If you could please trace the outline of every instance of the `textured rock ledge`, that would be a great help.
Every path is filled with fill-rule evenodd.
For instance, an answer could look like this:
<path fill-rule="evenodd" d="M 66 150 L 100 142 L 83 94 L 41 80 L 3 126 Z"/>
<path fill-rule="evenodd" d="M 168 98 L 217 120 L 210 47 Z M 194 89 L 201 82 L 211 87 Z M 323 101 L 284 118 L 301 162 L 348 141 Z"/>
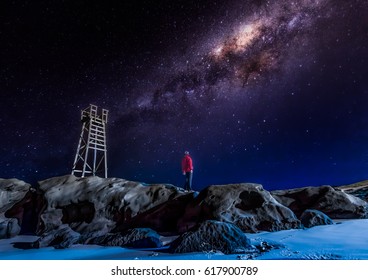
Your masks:
<path fill-rule="evenodd" d="M 196 241 L 206 239 L 217 245 L 212 249 L 230 253 L 248 249 L 245 240 L 239 248 L 224 243 L 243 232 L 274 231 L 301 228 L 332 223 L 329 218 L 367 218 L 367 202 L 338 189 L 327 186 L 302 188 L 269 192 L 260 185 L 249 183 L 210 186 L 197 193 L 186 193 L 180 188 L 166 184 L 156 184 L 152 185 L 115 178 L 105 178 L 93 177 L 79 178 L 69 175 L 46 179 L 33 187 L 26 183 L 15 179 L 0 179 L 0 238 L 8 238 L 23 232 L 35 233 L 41 237 L 28 248 L 51 246 L 58 248 L 65 248 L 75 244 L 98 244 L 104 246 L 149 246 L 158 247 L 162 246 L 159 236 L 181 236 L 171 248 L 173 252 L 181 252 L 184 244 L 197 240 L 190 246 L 191 250 L 209 250 L 209 247 L 204 248 L 202 243 Z M 203 226 L 208 226 L 209 230 L 204 230 Z M 220 236 L 225 238 L 222 242 Z M 216 243 L 213 238 L 220 241 Z"/>

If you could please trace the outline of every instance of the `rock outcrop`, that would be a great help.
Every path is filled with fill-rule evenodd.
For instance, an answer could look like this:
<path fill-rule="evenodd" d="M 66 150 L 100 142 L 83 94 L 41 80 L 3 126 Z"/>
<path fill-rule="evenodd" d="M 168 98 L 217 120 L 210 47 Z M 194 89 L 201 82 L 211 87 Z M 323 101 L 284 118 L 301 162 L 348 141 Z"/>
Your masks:
<path fill-rule="evenodd" d="M 365 201 L 368 202 L 368 180 L 364 181 L 362 181 L 355 183 L 347 185 L 343 185 L 341 186 L 335 187 L 335 189 L 340 190 L 348 194 L 350 194 L 360 198 Z"/>
<path fill-rule="evenodd" d="M 0 239 L 10 238 L 15 236 L 19 234 L 21 229 L 17 220 L 15 219 L 0 218 Z"/>
<path fill-rule="evenodd" d="M 329 225 L 334 224 L 334 223 L 331 218 L 328 217 L 328 216 L 321 212 L 317 210 L 305 210 L 302 214 L 300 218 L 300 220 L 304 227 L 309 228 L 316 226 L 323 225 Z"/>
<path fill-rule="evenodd" d="M 270 231 L 274 231 L 295 228 L 300 228 L 300 222 L 296 217 L 292 211 L 274 199 L 268 191 L 264 190 L 260 184 L 246 184 L 218 185 L 210 186 L 203 190 L 187 207 L 184 216 L 178 221 L 178 228 L 180 232 L 185 232 L 197 226 L 198 224 L 207 220 L 215 220 L 225 222 L 232 223 L 239 227 L 243 232 L 256 232 L 261 230 Z"/>
<path fill-rule="evenodd" d="M 183 234 L 171 247 L 174 252 L 183 252 L 187 250 L 198 250 L 202 251 L 219 250 L 225 253 L 240 251 L 231 243 L 235 236 L 240 240 L 241 248 L 247 248 L 246 241 L 241 239 L 244 232 L 275 231 L 303 227 L 300 218 L 305 227 L 332 223 L 326 215 L 332 218 L 367 218 L 367 202 L 345 192 L 328 186 L 303 188 L 268 192 L 261 185 L 248 183 L 210 186 L 198 193 L 187 193 L 173 185 L 163 184 L 149 185 L 117 178 L 104 178 L 94 177 L 78 178 L 72 175 L 68 175 L 48 179 L 40 182 L 38 186 L 32 187 L 24 182 L 15 179 L 5 180 L 0 178 L 0 238 L 8 238 L 23 232 L 37 233 L 41 238 L 31 244 L 18 244 L 24 248 L 36 248 L 50 246 L 65 248 L 77 243 L 86 244 L 92 243 L 107 246 L 162 247 L 159 235 L 173 236 Z M 188 243 L 192 241 L 197 243 L 191 247 Z M 211 249 L 208 244 L 216 246 Z M 218 244 L 214 239 L 220 240 Z"/>
<path fill-rule="evenodd" d="M 170 211 L 170 207 L 161 209 L 163 204 L 170 205 L 170 203 L 174 205 L 176 201 L 180 201 L 180 197 L 186 194 L 174 186 L 161 184 L 153 185 L 148 185 L 116 178 L 104 178 L 94 177 L 78 178 L 72 175 L 69 175 L 50 179 L 40 182 L 40 188 L 44 193 L 47 206 L 41 215 L 41 219 L 44 224 L 45 232 L 49 232 L 65 224 L 69 225 L 72 230 L 90 238 L 104 235 L 113 231 L 118 232 L 117 228 L 121 230 L 136 227 L 148 227 L 165 231 L 166 221 L 162 217 L 175 216 Z M 143 217 L 145 212 L 149 213 L 148 218 Z M 168 223 L 169 231 L 173 223 Z"/>
<path fill-rule="evenodd" d="M 15 217 L 7 217 L 6 212 L 23 199 L 29 191 L 31 186 L 23 181 L 16 179 L 0 179 L 0 239 L 5 238 L 9 238 L 15 236 L 19 234 L 21 229 L 20 224 L 21 224 L 22 214 Z"/>
<path fill-rule="evenodd" d="M 249 240 L 240 229 L 233 224 L 210 220 L 200 223 L 199 227 L 183 234 L 172 243 L 169 250 L 174 253 L 204 252 L 214 252 L 219 251 L 225 254 L 231 254 L 244 253 L 256 250 L 251 245 Z"/>
<path fill-rule="evenodd" d="M 52 230 L 50 230 L 42 234 L 40 238 L 37 241 L 33 242 L 32 246 L 29 248 L 41 248 L 45 247 L 52 246 L 58 249 L 68 248 L 72 245 L 79 243 L 80 237 L 81 239 L 81 234 L 72 230 L 68 225 L 60 225 L 59 227 Z"/>
<path fill-rule="evenodd" d="M 187 205 L 192 201 L 194 197 L 194 193 L 186 193 L 177 196 L 146 211 L 138 214 L 128 220 L 119 220 L 113 232 L 120 232 L 130 228 L 134 228 L 145 227 L 154 229 L 156 231 L 160 232 L 161 235 L 178 235 L 177 224 L 178 220 L 183 216 Z"/>
<path fill-rule="evenodd" d="M 96 244 L 106 246 L 117 246 L 135 248 L 159 248 L 163 246 L 163 244 L 158 233 L 148 228 L 133 228 L 135 229 L 130 229 L 124 232 L 118 233 L 110 233 L 103 236 L 98 237 L 91 239 L 86 242 L 88 244 Z"/>
<path fill-rule="evenodd" d="M 354 196 L 335 189 L 330 186 L 322 186 L 320 187 L 308 187 L 293 189 L 273 191 L 271 193 L 280 203 L 289 208 L 299 217 L 305 210 L 310 209 L 319 210 L 333 219 L 341 219 L 364 218 L 368 216 L 367 208 L 368 203 Z"/>

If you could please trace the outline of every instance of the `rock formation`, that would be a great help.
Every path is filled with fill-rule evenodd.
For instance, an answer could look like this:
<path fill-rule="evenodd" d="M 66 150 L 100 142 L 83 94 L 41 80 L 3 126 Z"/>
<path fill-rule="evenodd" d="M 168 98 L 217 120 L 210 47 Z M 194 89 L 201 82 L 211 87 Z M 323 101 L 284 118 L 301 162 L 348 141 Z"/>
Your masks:
<path fill-rule="evenodd" d="M 55 248 L 60 249 L 67 248 L 74 244 L 79 243 L 79 241 L 81 237 L 80 233 L 74 231 L 67 225 L 60 225 L 60 226 L 54 229 L 48 231 L 42 234 L 40 238 L 36 241 L 34 242 L 30 248 L 41 248 L 50 246 L 54 246 Z"/>
<path fill-rule="evenodd" d="M 29 191 L 31 186 L 23 181 L 16 179 L 0 179 L 0 238 L 9 238 L 15 236 L 19 234 L 21 229 L 20 226 L 23 216 L 18 213 L 19 215 L 10 218 L 6 216 L 6 212 L 23 199 Z"/>
<path fill-rule="evenodd" d="M 225 254 L 231 254 L 244 253 L 255 250 L 250 243 L 249 239 L 245 236 L 241 230 L 233 224 L 210 220 L 208 220 L 200 224 L 197 228 L 183 234 L 171 244 L 170 251 L 174 253 L 204 252 L 214 252 L 219 251 Z"/>
<path fill-rule="evenodd" d="M 335 189 L 340 190 L 348 194 L 350 194 L 360 198 L 365 201 L 368 202 L 368 181 L 366 180 L 367 181 L 363 181 L 347 185 L 346 185 L 335 187 Z"/>
<path fill-rule="evenodd" d="M 260 184 L 246 184 L 218 185 L 210 186 L 203 190 L 187 207 L 184 216 L 178 221 L 178 228 L 181 233 L 189 230 L 205 220 L 216 220 L 224 222 L 233 223 L 245 232 L 254 232 L 262 230 L 269 231 L 274 231 L 300 227 L 300 223 L 292 211 L 275 200 L 268 191 L 264 190 Z"/>
<path fill-rule="evenodd" d="M 158 236 L 183 234 L 170 248 L 175 252 L 184 252 L 184 250 L 210 250 L 207 244 L 213 244 L 215 249 L 226 253 L 238 251 L 231 243 L 235 235 L 240 240 L 241 248 L 247 248 L 246 241 L 240 238 L 241 232 L 274 231 L 295 228 L 302 228 L 301 219 L 305 227 L 330 223 L 330 219 L 325 214 L 333 218 L 367 218 L 367 202 L 329 186 L 303 188 L 268 192 L 261 185 L 248 183 L 210 186 L 198 193 L 187 193 L 173 185 L 163 184 L 149 185 L 117 178 L 104 178 L 94 177 L 78 178 L 72 175 L 66 175 L 41 181 L 38 186 L 32 187 L 24 182 L 14 179 L 0 179 L 0 238 L 7 238 L 22 233 L 36 233 L 40 238 L 31 244 L 18 244 L 20 248 L 36 248 L 50 246 L 65 248 L 77 243 L 86 244 L 91 243 L 106 246 L 115 246 L 158 247 L 163 246 Z M 192 241 L 197 243 L 191 247 L 187 243 Z M 222 240 L 219 244 L 214 239 Z"/>
<path fill-rule="evenodd" d="M 367 218 L 367 202 L 364 201 L 352 195 L 347 194 L 339 190 L 336 190 L 330 186 L 323 186 L 319 187 L 308 187 L 293 189 L 273 191 L 271 193 L 280 203 L 289 208 L 299 217 L 305 210 L 310 209 L 319 210 L 333 219 L 342 219 L 363 218 Z"/>
<path fill-rule="evenodd" d="M 158 233 L 148 228 L 133 228 L 135 229 L 130 229 L 126 231 L 117 233 L 110 233 L 103 236 L 98 237 L 90 239 L 85 243 L 90 244 L 96 244 L 106 246 L 116 246 L 136 248 L 159 248 L 163 246 L 163 244 Z"/>
<path fill-rule="evenodd" d="M 300 218 L 300 220 L 304 227 L 309 228 L 316 226 L 323 225 L 327 225 L 334 224 L 334 223 L 328 216 L 321 212 L 317 210 L 305 210 L 302 214 Z"/>
<path fill-rule="evenodd" d="M 50 179 L 40 182 L 40 188 L 44 193 L 47 206 L 41 215 L 41 219 L 44 224 L 45 232 L 49 232 L 65 224 L 69 225 L 72 230 L 81 234 L 86 238 L 101 236 L 113 231 L 117 232 L 116 227 L 121 230 L 129 228 L 146 226 L 155 229 L 166 230 L 165 225 L 165 221 L 159 213 L 163 204 L 170 205 L 170 203 L 175 205 L 175 201 L 180 201 L 180 197 L 186 194 L 174 186 L 161 184 L 153 185 L 148 185 L 116 178 L 105 178 L 94 177 L 78 178 L 72 175 L 69 175 Z M 174 214 L 169 212 L 170 206 L 160 212 L 165 212 L 167 217 Z M 148 211 L 149 219 L 141 216 Z M 168 226 L 173 227 L 169 222 Z"/>

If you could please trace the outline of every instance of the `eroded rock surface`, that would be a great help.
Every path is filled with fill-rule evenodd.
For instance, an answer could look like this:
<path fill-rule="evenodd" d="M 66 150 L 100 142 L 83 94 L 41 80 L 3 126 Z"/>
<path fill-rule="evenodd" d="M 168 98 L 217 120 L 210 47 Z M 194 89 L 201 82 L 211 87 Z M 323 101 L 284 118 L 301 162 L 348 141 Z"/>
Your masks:
<path fill-rule="evenodd" d="M 305 210 L 310 209 L 319 210 L 333 219 L 342 219 L 363 218 L 367 218 L 367 202 L 366 202 L 359 198 L 328 186 L 322 186 L 320 187 L 309 187 L 293 189 L 273 191 L 271 193 L 279 202 L 289 208 L 299 217 Z"/>
<path fill-rule="evenodd" d="M 368 202 L 368 180 L 364 180 L 366 181 L 361 181 L 359 182 L 347 185 L 343 185 L 341 186 L 335 187 L 335 189 L 340 190 L 348 194 L 350 194 L 360 198 L 365 201 Z"/>
<path fill-rule="evenodd" d="M 251 245 L 249 240 L 240 229 L 233 224 L 217 221 L 209 220 L 200 224 L 199 227 L 183 234 L 172 243 L 169 250 L 174 253 L 204 252 L 215 252 L 219 251 L 225 254 L 230 254 L 245 253 L 256 249 Z"/>
<path fill-rule="evenodd" d="M 41 219 L 45 228 L 44 232 L 51 232 L 58 229 L 61 225 L 67 225 L 74 231 L 82 235 L 82 239 L 86 239 L 101 236 L 112 232 L 116 233 L 134 227 L 149 227 L 155 230 L 169 231 L 173 230 L 173 222 L 169 220 L 177 219 L 174 209 L 178 210 L 177 213 L 180 213 L 178 205 L 181 203 L 180 197 L 187 195 L 175 186 L 162 184 L 152 185 L 148 185 L 116 178 L 104 178 L 94 177 L 78 178 L 71 175 L 59 177 L 53 178 L 40 182 L 40 190 L 43 191 L 47 206 L 41 215 Z M 176 220 L 174 225 L 176 228 Z"/>
<path fill-rule="evenodd" d="M 48 231 L 41 235 L 41 237 L 36 241 L 34 243 L 32 247 L 35 248 L 40 248 L 44 247 L 53 246 L 58 249 L 68 248 L 72 245 L 79 243 L 79 241 L 81 237 L 80 233 L 74 231 L 67 225 L 62 225 L 52 230 Z"/>
<path fill-rule="evenodd" d="M 316 210 L 305 210 L 302 214 L 300 218 L 300 220 L 304 227 L 309 228 L 316 226 L 323 225 L 329 225 L 334 224 L 334 223 L 331 218 L 326 215 L 320 211 Z"/>
<path fill-rule="evenodd" d="M 273 231 L 301 227 L 300 223 L 292 211 L 274 199 L 268 191 L 264 190 L 260 184 L 245 184 L 217 185 L 208 187 L 201 192 L 187 207 L 184 216 L 178 221 L 178 228 L 181 233 L 189 230 L 206 220 L 215 220 L 225 222 L 232 223 L 239 227 L 243 232 L 256 232 L 260 230 Z"/>
<path fill-rule="evenodd" d="M 6 212 L 23 199 L 29 191 L 31 186 L 23 181 L 16 179 L 0 179 L 0 238 L 10 238 L 14 236 L 18 235 L 21 229 L 20 224 L 21 224 L 22 214 L 15 217 L 7 217 Z"/>
<path fill-rule="evenodd" d="M 87 244 L 96 244 L 106 246 L 118 246 L 122 247 L 143 248 L 159 248 L 163 246 L 162 242 L 160 239 L 160 235 L 156 232 L 151 229 L 147 228 L 133 228 L 135 229 L 130 229 L 124 232 L 118 233 L 110 233 L 103 236 L 98 237 L 88 240 Z"/>
<path fill-rule="evenodd" d="M 302 227 L 301 218 L 306 227 L 329 223 L 327 215 L 333 218 L 367 218 L 367 202 L 329 186 L 301 188 L 297 189 L 268 192 L 261 185 L 248 183 L 210 186 L 198 193 L 185 193 L 182 189 L 166 184 L 149 185 L 117 178 L 105 178 L 93 177 L 79 178 L 69 175 L 42 180 L 37 188 L 16 179 L 0 180 L 0 238 L 11 237 L 18 234 L 22 230 L 27 233 L 27 228 L 37 228 L 36 233 L 40 236 L 39 240 L 29 245 L 20 244 L 30 248 L 53 246 L 57 248 L 65 248 L 77 243 L 85 244 L 90 242 L 106 246 L 161 247 L 159 235 L 173 236 L 184 233 L 187 240 L 193 240 L 195 231 L 207 239 L 219 238 L 221 230 L 225 239 L 238 234 L 237 229 L 242 232 L 273 231 Z M 211 228 L 206 231 L 201 227 L 205 224 Z M 217 249 L 222 247 L 215 242 L 211 241 Z M 313 210 L 302 214 L 307 209 Z M 227 230 L 232 232 L 229 237 Z M 320 210 L 321 214 L 314 210 Z"/>

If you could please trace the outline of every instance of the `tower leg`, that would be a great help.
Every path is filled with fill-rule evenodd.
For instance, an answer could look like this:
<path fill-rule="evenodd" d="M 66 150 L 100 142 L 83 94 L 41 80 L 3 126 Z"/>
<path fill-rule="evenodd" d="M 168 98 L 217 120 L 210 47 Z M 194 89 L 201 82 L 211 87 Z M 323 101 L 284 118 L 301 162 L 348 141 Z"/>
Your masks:
<path fill-rule="evenodd" d="M 70 174 L 75 175 L 77 166 L 77 163 L 81 153 L 82 153 L 81 148 L 82 143 L 83 139 L 83 135 L 85 130 L 85 123 L 83 123 L 82 128 L 82 130 L 80 136 L 77 150 L 73 165 L 72 172 L 72 173 Z"/>

